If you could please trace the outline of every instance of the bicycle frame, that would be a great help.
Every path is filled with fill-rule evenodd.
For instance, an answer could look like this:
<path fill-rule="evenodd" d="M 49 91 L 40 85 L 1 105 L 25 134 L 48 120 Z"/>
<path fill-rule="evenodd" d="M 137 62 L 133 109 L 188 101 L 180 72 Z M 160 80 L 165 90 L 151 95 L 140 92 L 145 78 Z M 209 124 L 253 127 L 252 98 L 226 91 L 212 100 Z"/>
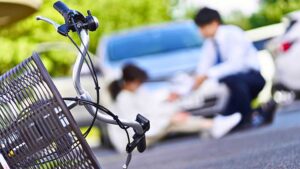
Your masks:
<path fill-rule="evenodd" d="M 82 68 L 88 54 L 89 38 L 88 31 L 95 31 L 98 27 L 98 22 L 88 10 L 88 16 L 85 16 L 79 12 L 74 10 L 70 10 L 67 6 L 60 1 L 54 3 L 54 7 L 65 19 L 65 23 L 60 25 L 50 19 L 38 16 L 36 20 L 42 20 L 53 25 L 59 34 L 64 36 L 68 36 L 79 51 L 73 70 L 73 79 L 74 87 L 77 93 L 77 97 L 65 98 L 63 99 L 52 81 L 50 76 L 42 62 L 38 54 L 34 53 L 33 55 L 16 66 L 0 77 L 0 120 L 1 118 L 0 141 L 1 145 L 0 152 L 0 169 L 3 164 L 7 169 L 9 164 L 13 168 L 45 168 L 49 169 L 56 168 L 85 168 L 98 169 L 100 166 L 85 139 L 69 110 L 81 103 L 84 105 L 88 112 L 99 120 L 106 123 L 118 125 L 127 132 L 127 128 L 130 127 L 136 132 L 131 143 L 129 137 L 126 149 L 128 154 L 126 164 L 122 167 L 127 169 L 131 158 L 131 153 L 136 147 L 139 152 L 143 152 L 146 148 L 145 133 L 149 130 L 150 126 L 149 120 L 139 114 L 133 122 L 121 120 L 115 115 L 104 107 L 92 101 L 90 94 L 81 86 L 81 75 Z M 72 38 L 68 35 L 69 31 L 77 32 L 81 39 L 81 45 L 79 48 Z M 68 100 L 75 101 L 67 106 L 64 101 Z M 97 113 L 97 109 L 103 111 L 103 113 Z M 95 81 L 96 87 L 98 87 L 96 79 Z"/>
<path fill-rule="evenodd" d="M 88 16 L 84 16 L 79 12 L 74 10 L 70 10 L 65 4 L 59 1 L 54 4 L 54 8 L 63 16 L 65 20 L 65 24 L 60 25 L 50 19 L 39 16 L 38 15 L 37 20 L 42 20 L 53 25 L 58 33 L 64 36 L 68 36 L 73 42 L 77 46 L 75 43 L 68 35 L 68 32 L 71 30 L 78 33 L 80 37 L 81 43 L 80 47 L 77 49 L 79 50 L 73 70 L 72 74 L 73 82 L 74 87 L 77 93 L 77 99 L 72 99 L 70 100 L 75 101 L 68 105 L 69 110 L 78 105 L 79 101 L 87 103 L 88 102 L 93 104 L 84 104 L 87 111 L 98 120 L 103 121 L 101 122 L 117 125 L 126 130 L 127 127 L 131 127 L 135 133 L 133 137 L 133 141 L 131 143 L 129 137 L 126 149 L 128 154 L 126 162 L 123 168 L 127 169 L 131 159 L 131 153 L 136 147 L 139 152 L 143 152 L 146 148 L 145 132 L 149 130 L 150 126 L 150 121 L 141 115 L 139 113 L 134 121 L 127 121 L 123 119 L 120 119 L 108 110 L 104 108 L 105 109 L 99 109 L 110 115 L 106 115 L 103 113 L 97 113 L 96 107 L 101 105 L 96 105 L 92 102 L 92 98 L 90 94 L 82 87 L 81 82 L 81 74 L 82 68 L 88 54 L 89 40 L 89 36 L 88 31 L 95 31 L 98 27 L 98 20 L 92 16 L 90 11 L 87 12 Z M 129 136 L 127 132 L 128 138 Z"/>
<path fill-rule="evenodd" d="M 85 57 L 88 51 L 87 51 L 89 44 L 89 37 L 88 32 L 85 28 L 80 31 L 80 35 L 83 43 L 81 44 L 80 49 L 81 50 L 83 55 L 79 52 L 73 69 L 73 83 L 79 97 L 86 100 L 91 101 L 92 99 L 89 93 L 82 87 L 80 77 L 81 72 Z M 138 135 L 139 134 L 143 134 L 144 131 L 139 123 L 134 121 L 130 122 L 123 119 L 119 120 L 126 126 L 132 127 Z M 102 113 L 97 113 L 97 119 L 103 122 L 117 125 L 117 122 L 107 115 L 106 115 Z M 85 107 L 89 113 L 93 116 L 96 114 L 96 109 L 93 107 L 89 105 L 85 105 Z"/>
<path fill-rule="evenodd" d="M 79 98 L 84 99 L 91 101 L 92 99 L 89 93 L 82 87 L 80 77 L 83 64 L 88 51 L 87 50 L 89 46 L 89 40 L 90 42 L 88 31 L 87 29 L 82 29 L 80 32 L 80 36 L 83 42 L 80 46 L 80 48 L 81 52 L 78 52 L 77 58 L 75 63 L 74 66 L 72 74 L 73 82 L 74 87 L 77 93 Z M 139 123 L 134 121 L 130 122 L 126 120 L 122 119 L 119 120 L 125 125 L 129 127 L 131 127 L 135 130 L 137 134 L 143 134 L 144 131 Z M 113 124 L 117 125 L 117 122 L 107 115 L 106 115 L 102 113 L 98 113 L 96 117 L 99 120 L 106 123 Z M 37 20 L 42 20 L 54 26 L 55 29 L 57 30 L 60 25 L 48 18 L 43 17 L 38 15 Z M 93 107 L 89 105 L 85 105 L 85 107 L 89 113 L 93 116 L 96 114 L 96 109 Z M 68 107 L 72 108 L 76 102 L 69 104 Z"/>

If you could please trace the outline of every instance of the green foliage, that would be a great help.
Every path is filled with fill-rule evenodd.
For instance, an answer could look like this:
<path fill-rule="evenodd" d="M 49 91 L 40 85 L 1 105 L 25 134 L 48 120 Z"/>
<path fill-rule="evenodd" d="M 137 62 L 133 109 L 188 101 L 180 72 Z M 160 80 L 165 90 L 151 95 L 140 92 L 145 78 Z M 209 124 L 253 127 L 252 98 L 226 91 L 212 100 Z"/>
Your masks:
<path fill-rule="evenodd" d="M 232 24 L 237 25 L 246 30 L 257 28 L 259 27 L 277 23 L 281 22 L 282 17 L 286 14 L 293 11 L 298 10 L 300 10 L 300 0 L 262 0 L 261 3 L 260 9 L 256 12 L 250 16 L 246 16 L 240 11 L 233 11 L 230 16 L 223 18 L 227 24 Z M 193 9 L 191 9 L 188 13 L 186 17 L 187 18 L 193 18 L 197 10 Z"/>
<path fill-rule="evenodd" d="M 262 3 L 260 10 L 249 17 L 244 16 L 241 14 L 232 14 L 236 17 L 234 19 L 230 18 L 226 23 L 230 23 L 238 25 L 244 29 L 251 29 L 276 23 L 279 23 L 284 15 L 290 12 L 300 9 L 300 0 L 264 0 Z"/>
<path fill-rule="evenodd" d="M 244 29 L 248 29 L 252 26 L 251 25 L 249 21 L 249 17 L 248 19 L 247 16 L 246 16 L 240 11 L 235 11 L 233 12 L 232 12 L 230 16 L 226 18 L 225 18 L 224 22 L 228 24 L 238 25 L 239 26 Z"/>
<path fill-rule="evenodd" d="M 95 52 L 99 38 L 105 34 L 111 33 L 111 32 L 136 26 L 162 22 L 170 20 L 168 0 L 116 0 L 93 0 L 89 1 L 83 0 L 63 0 L 72 9 L 76 9 L 82 12 L 89 10 L 100 20 L 100 28 L 95 32 L 91 32 L 91 40 L 90 51 Z M 2 43 L 0 47 L 1 54 L 0 61 L 0 75 L 27 57 L 38 47 L 39 43 L 60 41 L 69 43 L 68 39 L 57 34 L 51 25 L 42 22 L 38 22 L 35 20 L 35 16 L 40 15 L 51 18 L 59 23 L 63 23 L 63 19 L 57 11 L 52 6 L 55 0 L 45 0 L 39 11 L 32 16 L 18 23 L 0 30 L 0 39 Z M 70 74 L 70 69 L 75 59 L 74 52 L 63 50 L 46 51 L 42 56 L 43 61 L 50 73 L 55 76 Z"/>
<path fill-rule="evenodd" d="M 251 28 L 254 28 L 271 24 L 278 23 L 281 21 L 282 16 L 292 11 L 300 9 L 300 0 L 279 0 L 275 1 L 269 0 L 265 0 L 265 1 L 263 4 L 263 8 L 257 13 L 253 14 L 250 18 Z"/>

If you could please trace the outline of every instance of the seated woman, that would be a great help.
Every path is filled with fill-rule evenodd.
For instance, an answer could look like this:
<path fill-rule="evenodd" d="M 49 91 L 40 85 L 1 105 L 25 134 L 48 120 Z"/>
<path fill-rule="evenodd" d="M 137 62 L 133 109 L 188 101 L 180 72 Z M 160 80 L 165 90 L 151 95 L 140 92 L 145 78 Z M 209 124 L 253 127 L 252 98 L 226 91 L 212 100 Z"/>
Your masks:
<path fill-rule="evenodd" d="M 147 145 L 150 145 L 158 141 L 168 134 L 176 132 L 181 133 L 189 133 L 206 132 L 213 138 L 220 138 L 226 134 L 241 121 L 241 116 L 238 112 L 229 116 L 223 116 L 219 115 L 212 119 L 209 119 L 197 116 L 192 116 L 180 108 L 176 96 L 170 94 L 170 98 L 163 100 L 157 97 L 153 92 L 145 90 L 140 86 L 147 80 L 147 76 L 146 72 L 134 65 L 128 64 L 123 69 L 123 74 L 121 79 L 112 82 L 109 87 L 110 93 L 114 101 L 113 110 L 121 119 L 135 119 L 137 114 L 141 114 L 150 120 L 150 129 L 146 135 Z M 116 149 L 121 152 L 125 150 L 126 144 L 126 135 L 117 127 L 110 125 L 108 128 L 111 141 Z M 128 132 L 131 134 L 134 132 Z"/>

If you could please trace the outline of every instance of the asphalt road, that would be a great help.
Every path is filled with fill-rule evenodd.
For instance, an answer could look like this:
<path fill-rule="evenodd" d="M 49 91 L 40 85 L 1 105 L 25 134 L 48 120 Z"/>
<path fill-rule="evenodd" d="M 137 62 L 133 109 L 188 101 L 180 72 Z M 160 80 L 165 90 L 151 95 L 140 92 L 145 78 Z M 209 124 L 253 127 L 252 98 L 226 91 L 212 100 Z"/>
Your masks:
<path fill-rule="evenodd" d="M 217 140 L 202 140 L 196 136 L 189 137 L 165 141 L 141 154 L 135 153 L 130 164 L 130 169 L 218 169 L 300 169 L 300 104 L 295 104 L 284 108 L 279 111 L 273 124 L 271 125 L 249 130 L 232 133 L 221 139 Z M 114 169 L 121 168 L 125 160 L 125 155 L 120 155 L 112 151 L 94 150 L 102 165 L 103 169 Z"/>

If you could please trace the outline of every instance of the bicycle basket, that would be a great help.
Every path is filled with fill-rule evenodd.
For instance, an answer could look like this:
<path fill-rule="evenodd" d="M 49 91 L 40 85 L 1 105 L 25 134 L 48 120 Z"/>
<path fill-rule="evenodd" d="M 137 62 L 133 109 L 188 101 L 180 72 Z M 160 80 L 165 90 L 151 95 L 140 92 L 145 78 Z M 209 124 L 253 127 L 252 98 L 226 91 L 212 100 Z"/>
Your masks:
<path fill-rule="evenodd" d="M 75 121 L 51 79 L 37 53 L 30 57 L 8 72 L 0 77 L 0 156 L 9 167 L 15 169 L 34 169 L 38 168 L 49 169 L 98 169 L 100 167 L 96 159 L 86 141 L 82 135 Z"/>

